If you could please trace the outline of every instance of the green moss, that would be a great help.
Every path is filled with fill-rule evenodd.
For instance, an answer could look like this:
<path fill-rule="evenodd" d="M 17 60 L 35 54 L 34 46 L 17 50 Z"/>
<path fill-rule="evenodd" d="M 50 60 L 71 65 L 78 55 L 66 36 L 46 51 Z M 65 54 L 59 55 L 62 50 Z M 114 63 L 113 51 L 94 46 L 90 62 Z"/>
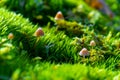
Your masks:
<path fill-rule="evenodd" d="M 102 14 L 95 10 L 90 8 L 81 0 L 78 0 L 82 3 L 77 3 L 77 1 L 70 0 L 66 0 L 65 2 L 72 3 L 72 2 L 77 5 L 81 4 L 85 6 L 80 6 L 72 10 L 70 12 L 77 18 L 66 19 L 65 17 L 66 20 L 55 21 L 55 25 L 52 24 L 51 21 L 46 25 L 41 27 L 42 28 L 44 32 L 44 36 L 36 37 L 34 34 L 37 29 L 40 25 L 34 25 L 27 19 L 22 16 L 22 14 L 17 14 L 14 12 L 8 11 L 8 10 L 4 8 L 0 8 L 0 65 L 0 79 L 9 79 L 10 76 L 13 79 L 31 79 L 35 80 L 40 79 L 54 79 L 52 80 L 61 79 L 66 80 L 70 79 L 83 80 L 83 79 L 90 80 L 101 80 L 106 79 L 110 80 L 114 79 L 119 78 L 120 60 L 119 62 L 120 56 L 120 50 L 119 52 L 120 46 L 120 33 L 116 31 L 113 27 L 115 27 L 119 25 L 118 21 L 120 17 L 116 17 L 112 19 L 115 21 L 110 21 L 105 15 L 105 18 Z M 90 55 L 85 57 L 81 56 L 79 56 L 79 52 L 83 49 L 81 48 L 87 48 L 88 52 L 89 50 Z M 62 3 L 63 0 L 59 2 L 55 2 L 51 0 L 49 5 L 52 6 L 60 4 L 60 5 L 56 7 L 62 9 L 62 5 L 63 7 L 64 3 Z M 38 3 L 31 1 L 31 2 L 26 4 L 27 9 L 31 10 L 33 6 L 36 8 Z M 14 39 L 10 40 L 9 41 L 8 36 L 9 32 L 14 34 Z M 94 40 L 96 44 L 96 46 L 90 46 L 90 40 Z M 36 13 L 38 18 L 42 18 L 41 14 L 39 15 Z M 70 11 L 63 10 L 66 16 L 66 13 Z M 81 12 L 77 9 L 82 8 Z M 47 6 L 44 7 L 47 8 L 47 12 L 49 11 Z M 115 7 L 111 7 L 114 11 Z M 52 17 L 54 13 L 52 13 L 52 15 L 48 14 Z M 14 4 L 13 0 L 10 2 Z M 56 14 L 56 8 L 54 8 L 55 12 Z M 70 4 L 69 4 L 65 6 L 70 6 Z M 89 24 L 93 22 L 93 25 Z M 73 7 L 72 5 L 69 9 Z M 50 4 L 52 3 L 55 5 Z M 42 2 L 42 0 L 39 1 Z M 65 8 L 68 9 L 68 7 Z M 20 3 L 15 3 L 18 4 Z M 83 20 L 78 20 L 81 19 Z"/>
<path fill-rule="evenodd" d="M 70 36 L 79 36 L 83 34 L 84 33 L 83 29 L 83 25 L 79 24 L 78 23 L 74 21 L 75 22 L 70 22 L 63 20 L 59 20 L 57 21 L 56 22 L 57 26 L 57 30 L 60 30 L 65 31 L 66 34 Z"/>
<path fill-rule="evenodd" d="M 71 80 L 73 79 L 76 80 L 80 80 L 78 79 L 83 80 L 83 79 L 90 80 L 98 80 L 98 79 L 100 80 L 107 79 L 111 80 L 115 78 L 119 73 L 120 72 L 113 72 L 108 70 L 102 69 L 101 69 L 96 68 L 98 67 L 92 68 L 89 66 L 87 66 L 79 64 L 73 64 L 75 65 L 67 64 L 57 64 L 43 63 L 39 62 L 41 63 L 36 63 L 38 64 L 33 66 L 29 65 L 28 64 L 29 68 L 26 68 L 26 71 L 22 71 L 19 75 L 18 79 L 38 79 L 43 80 L 41 79 L 50 80 L 48 79 L 57 80 L 55 79 L 60 80 L 58 79 L 62 80 L 60 79 L 65 80 L 69 80 L 67 79 Z M 14 73 L 13 75 L 17 75 L 18 68 Z"/>

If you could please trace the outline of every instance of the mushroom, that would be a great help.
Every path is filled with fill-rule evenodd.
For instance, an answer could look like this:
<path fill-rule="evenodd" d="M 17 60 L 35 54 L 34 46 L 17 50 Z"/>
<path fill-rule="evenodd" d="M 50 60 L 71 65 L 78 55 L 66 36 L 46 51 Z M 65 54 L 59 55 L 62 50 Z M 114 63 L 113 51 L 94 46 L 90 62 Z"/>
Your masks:
<path fill-rule="evenodd" d="M 8 39 L 12 40 L 14 37 L 13 33 L 9 33 L 8 35 Z"/>
<path fill-rule="evenodd" d="M 35 36 L 39 37 L 40 36 L 44 36 L 44 32 L 43 32 L 42 28 L 39 27 L 35 32 Z"/>
<path fill-rule="evenodd" d="M 58 11 L 55 17 L 55 20 L 64 20 L 64 17 L 61 11 Z"/>
<path fill-rule="evenodd" d="M 90 42 L 90 46 L 96 46 L 96 42 L 93 40 Z"/>
<path fill-rule="evenodd" d="M 85 48 L 83 48 L 79 53 L 79 55 L 85 57 L 85 56 L 89 56 L 89 53 L 87 49 Z"/>

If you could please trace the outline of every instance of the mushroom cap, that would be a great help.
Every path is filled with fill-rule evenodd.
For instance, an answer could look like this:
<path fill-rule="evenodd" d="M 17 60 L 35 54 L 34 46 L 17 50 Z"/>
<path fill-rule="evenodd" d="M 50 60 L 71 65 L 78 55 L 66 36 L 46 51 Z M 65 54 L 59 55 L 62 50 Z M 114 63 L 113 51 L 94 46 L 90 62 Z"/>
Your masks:
<path fill-rule="evenodd" d="M 8 35 L 8 39 L 13 39 L 14 37 L 13 33 L 9 33 Z"/>
<path fill-rule="evenodd" d="M 44 32 L 43 32 L 42 28 L 39 27 L 35 32 L 35 36 L 39 37 L 40 36 L 44 36 Z"/>
<path fill-rule="evenodd" d="M 80 51 L 79 55 L 82 56 L 88 56 L 89 54 L 88 50 L 85 48 L 84 48 Z"/>
<path fill-rule="evenodd" d="M 93 40 L 90 42 L 90 46 L 96 46 L 96 42 Z"/>
<path fill-rule="evenodd" d="M 61 11 L 58 11 L 55 17 L 55 20 L 63 20 L 64 19 L 63 15 Z"/>

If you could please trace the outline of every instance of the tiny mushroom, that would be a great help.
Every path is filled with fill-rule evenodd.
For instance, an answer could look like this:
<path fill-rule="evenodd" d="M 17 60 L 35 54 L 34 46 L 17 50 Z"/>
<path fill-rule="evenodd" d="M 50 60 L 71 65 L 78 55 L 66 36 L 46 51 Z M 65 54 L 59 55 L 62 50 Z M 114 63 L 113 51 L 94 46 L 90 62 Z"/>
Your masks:
<path fill-rule="evenodd" d="M 89 56 L 89 53 L 87 49 L 85 48 L 83 48 L 79 53 L 79 55 L 85 57 L 85 56 Z"/>
<path fill-rule="evenodd" d="M 35 32 L 35 36 L 37 37 L 42 36 L 44 36 L 44 32 L 43 32 L 42 28 L 39 27 Z"/>
<path fill-rule="evenodd" d="M 96 42 L 93 40 L 90 42 L 90 46 L 96 46 Z"/>
<path fill-rule="evenodd" d="M 8 39 L 12 40 L 14 38 L 14 34 L 13 33 L 9 33 L 8 35 Z"/>
<path fill-rule="evenodd" d="M 61 11 L 58 11 L 55 17 L 55 20 L 64 20 L 64 17 Z"/>

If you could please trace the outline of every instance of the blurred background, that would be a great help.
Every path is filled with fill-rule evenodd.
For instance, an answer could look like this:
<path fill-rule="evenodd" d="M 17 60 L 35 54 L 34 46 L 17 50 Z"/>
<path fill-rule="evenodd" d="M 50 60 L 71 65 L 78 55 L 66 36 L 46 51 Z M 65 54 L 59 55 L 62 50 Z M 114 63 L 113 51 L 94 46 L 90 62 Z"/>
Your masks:
<path fill-rule="evenodd" d="M 37 23 L 40 25 L 44 25 L 48 23 L 46 22 L 50 22 L 50 18 L 47 16 L 52 16 L 53 18 L 58 11 L 62 11 L 64 15 L 66 20 L 70 20 L 71 21 L 76 20 L 78 22 L 87 23 L 91 22 L 93 23 L 101 21 L 99 19 L 100 15 L 104 16 L 106 20 L 107 21 L 111 20 L 111 22 L 106 24 L 109 25 L 107 24 L 111 25 L 112 24 L 113 26 L 118 27 L 118 24 L 114 24 L 116 23 L 120 23 L 119 19 L 120 13 L 119 11 L 120 7 L 120 0 L 0 0 L 0 5 L 1 7 L 5 6 L 4 7 L 17 13 L 17 14 L 20 13 L 25 17 L 30 19 L 32 22 L 36 24 Z M 100 14 L 98 12 L 99 10 Z"/>

